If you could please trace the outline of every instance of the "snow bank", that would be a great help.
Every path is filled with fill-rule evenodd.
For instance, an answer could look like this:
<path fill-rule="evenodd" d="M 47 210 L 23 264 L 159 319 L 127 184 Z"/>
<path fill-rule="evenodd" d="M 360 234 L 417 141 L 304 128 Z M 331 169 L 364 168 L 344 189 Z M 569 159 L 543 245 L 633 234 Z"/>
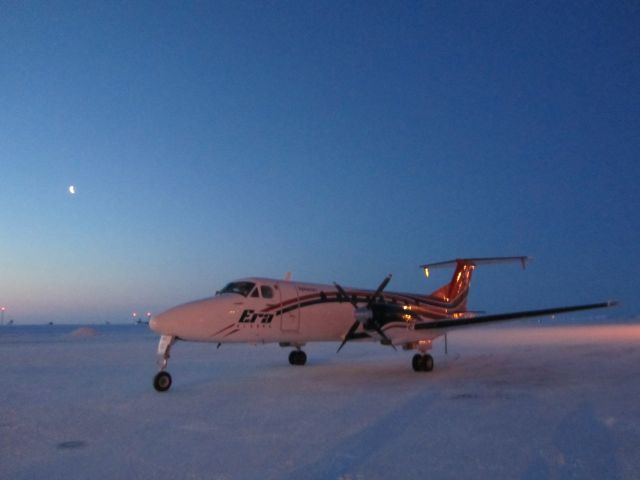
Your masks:
<path fill-rule="evenodd" d="M 76 337 L 93 337 L 97 335 L 98 333 L 95 328 L 89 327 L 81 327 L 74 330 L 70 333 L 71 336 Z"/>

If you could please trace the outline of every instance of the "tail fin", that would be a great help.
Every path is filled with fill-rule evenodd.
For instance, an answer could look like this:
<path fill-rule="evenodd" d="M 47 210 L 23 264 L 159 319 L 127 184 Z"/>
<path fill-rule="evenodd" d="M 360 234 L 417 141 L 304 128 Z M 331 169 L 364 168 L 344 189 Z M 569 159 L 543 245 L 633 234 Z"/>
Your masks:
<path fill-rule="evenodd" d="M 473 272 L 477 265 L 520 262 L 524 269 L 530 257 L 521 256 L 519 257 L 501 257 L 458 259 L 435 263 L 422 265 L 425 274 L 428 278 L 430 270 L 437 268 L 456 267 L 451 281 L 433 292 L 430 296 L 434 299 L 450 305 L 450 308 L 460 311 L 466 310 L 467 298 Z"/>

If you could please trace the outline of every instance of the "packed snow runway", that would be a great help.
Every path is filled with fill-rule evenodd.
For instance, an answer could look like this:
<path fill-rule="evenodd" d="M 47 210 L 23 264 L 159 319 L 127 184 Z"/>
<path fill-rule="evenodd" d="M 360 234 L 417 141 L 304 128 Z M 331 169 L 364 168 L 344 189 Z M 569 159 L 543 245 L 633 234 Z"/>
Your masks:
<path fill-rule="evenodd" d="M 308 365 L 300 368 L 288 365 L 288 351 L 273 345 L 255 347 L 177 343 L 168 366 L 175 382 L 169 392 L 159 394 L 152 388 L 157 337 L 143 326 L 77 327 L 4 327 L 0 329 L 0 478 L 15 479 L 135 478 L 280 479 L 366 479 L 405 478 L 636 479 L 640 470 L 640 324 L 540 326 L 530 322 L 518 327 L 466 329 L 449 334 L 447 356 L 441 340 L 434 349 L 435 371 L 415 374 L 410 367 L 411 352 L 398 352 L 372 344 L 349 343 L 337 356 L 334 344 L 307 344 Z"/>

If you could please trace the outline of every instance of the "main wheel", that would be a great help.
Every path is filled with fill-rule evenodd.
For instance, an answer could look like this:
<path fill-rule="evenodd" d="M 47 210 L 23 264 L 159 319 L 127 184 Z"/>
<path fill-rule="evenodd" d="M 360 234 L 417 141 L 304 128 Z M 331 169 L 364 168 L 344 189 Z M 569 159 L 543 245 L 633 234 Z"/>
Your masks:
<path fill-rule="evenodd" d="M 432 356 L 428 354 L 421 355 L 419 354 L 415 354 L 412 359 L 412 367 L 415 372 L 428 372 L 433 370 L 434 365 L 434 361 Z"/>
<path fill-rule="evenodd" d="M 154 378 L 153 384 L 156 391 L 161 392 L 165 392 L 171 387 L 172 381 L 171 375 L 165 371 L 161 371 L 156 374 Z"/>
<path fill-rule="evenodd" d="M 423 371 L 422 370 L 422 356 L 419 354 L 415 354 L 412 359 L 412 367 L 415 372 Z"/>
<path fill-rule="evenodd" d="M 291 351 L 289 355 L 289 361 L 290 365 L 296 365 L 296 361 L 297 355 L 296 356 L 297 351 L 293 350 L 295 351 Z"/>
<path fill-rule="evenodd" d="M 307 358 L 307 356 L 305 352 L 303 351 L 299 351 L 298 354 L 298 361 L 297 365 L 298 365 L 302 366 L 306 364 Z"/>
<path fill-rule="evenodd" d="M 298 366 L 305 365 L 306 361 L 307 361 L 307 357 L 304 351 L 299 350 L 295 350 L 291 352 L 290 351 L 289 359 L 289 363 L 292 365 L 296 365 Z"/>
<path fill-rule="evenodd" d="M 424 371 L 429 372 L 433 370 L 434 366 L 434 362 L 433 357 L 429 354 L 425 354 L 422 359 L 422 362 Z"/>

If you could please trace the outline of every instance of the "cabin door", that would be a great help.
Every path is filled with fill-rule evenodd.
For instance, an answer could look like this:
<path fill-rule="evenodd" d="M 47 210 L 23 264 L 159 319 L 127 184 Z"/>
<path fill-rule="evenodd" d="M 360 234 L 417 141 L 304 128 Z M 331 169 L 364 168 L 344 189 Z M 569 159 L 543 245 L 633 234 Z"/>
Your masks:
<path fill-rule="evenodd" d="M 277 285 L 280 292 L 282 305 L 281 324 L 281 330 L 284 332 L 298 332 L 300 327 L 300 312 L 298 298 L 299 298 L 297 288 L 293 285 L 288 283 L 282 284 Z"/>

